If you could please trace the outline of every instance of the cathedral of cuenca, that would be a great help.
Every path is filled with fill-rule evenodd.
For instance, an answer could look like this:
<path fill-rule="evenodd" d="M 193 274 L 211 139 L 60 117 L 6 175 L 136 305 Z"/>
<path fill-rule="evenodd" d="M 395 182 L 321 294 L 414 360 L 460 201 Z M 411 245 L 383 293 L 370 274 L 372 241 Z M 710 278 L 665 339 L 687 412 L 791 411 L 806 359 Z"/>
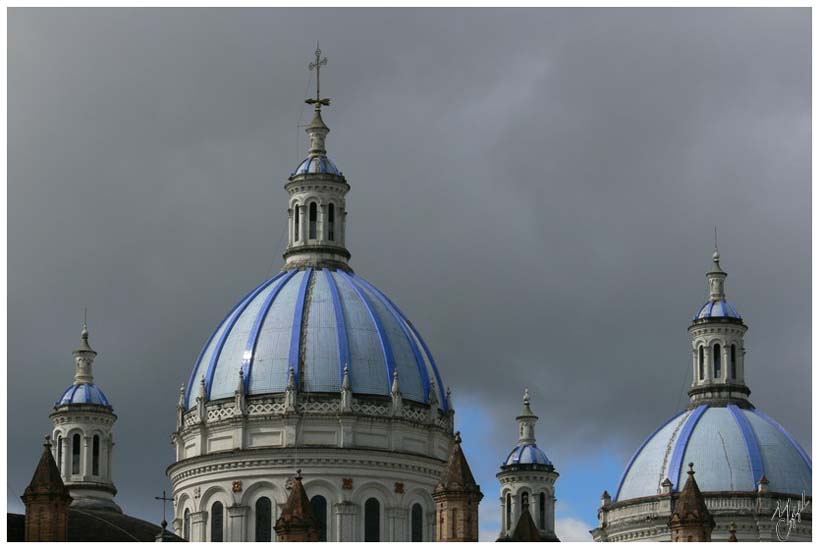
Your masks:
<path fill-rule="evenodd" d="M 179 390 L 175 430 L 171 435 L 176 458 L 166 471 L 172 485 L 172 524 L 158 526 L 126 515 L 117 503 L 113 471 L 115 410 L 93 375 L 94 351 L 85 326 L 75 357 L 74 382 L 59 396 L 49 417 L 54 425 L 24 496 L 26 515 L 8 514 L 9 540 L 44 541 L 411 541 L 478 541 L 480 505 L 496 507 L 501 527 L 497 541 L 559 542 L 555 529 L 558 470 L 536 443 L 537 403 L 525 389 L 511 450 L 490 450 L 499 457 L 497 497 L 487 498 L 475 480 L 463 448 L 449 387 L 420 331 L 388 296 L 351 268 L 346 236 L 348 180 L 327 154 L 328 129 L 321 112 L 331 101 L 320 96 L 319 77 L 326 60 L 318 49 L 310 70 L 316 70 L 316 96 L 307 100 L 315 109 L 308 128 L 309 154 L 287 178 L 288 239 L 281 271 L 243 296 L 208 337 L 186 383 Z M 692 378 L 689 408 L 664 423 L 637 449 L 613 494 L 603 493 L 595 541 L 776 540 L 772 512 L 779 499 L 798 501 L 811 486 L 811 460 L 780 425 L 752 405 L 745 381 L 744 321 L 725 296 L 725 275 L 716 249 L 708 275 L 709 298 L 691 322 Z M 811 504 L 789 540 L 811 540 Z"/>

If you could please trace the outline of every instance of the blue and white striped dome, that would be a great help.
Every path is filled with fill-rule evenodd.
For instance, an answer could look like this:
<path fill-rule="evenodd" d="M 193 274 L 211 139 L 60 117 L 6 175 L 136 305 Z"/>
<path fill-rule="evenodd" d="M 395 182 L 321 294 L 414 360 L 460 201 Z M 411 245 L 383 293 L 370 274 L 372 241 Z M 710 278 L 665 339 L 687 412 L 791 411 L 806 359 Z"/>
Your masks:
<path fill-rule="evenodd" d="M 619 501 L 661 494 L 663 481 L 667 478 L 672 482 L 673 490 L 680 491 L 685 480 L 685 465 L 692 462 L 697 473 L 696 478 L 701 491 L 756 491 L 758 480 L 765 475 L 769 482 L 769 490 L 773 492 L 810 496 L 812 490 L 811 460 L 802 448 L 781 426 L 758 409 L 743 409 L 733 404 L 725 406 L 710 406 L 704 404 L 676 415 L 665 423 L 648 438 L 632 457 L 620 482 L 615 499 Z"/>
<path fill-rule="evenodd" d="M 55 404 L 57 406 L 69 404 L 90 404 L 107 406 L 111 406 L 106 397 L 100 388 L 94 384 L 84 383 L 74 384 L 65 390 L 60 398 Z"/>
<path fill-rule="evenodd" d="M 725 300 L 715 300 L 706 302 L 697 312 L 693 320 L 696 320 L 710 318 L 729 317 L 741 320 L 741 316 L 737 311 L 732 304 Z"/>
<path fill-rule="evenodd" d="M 540 465 L 551 466 L 552 464 L 544 452 L 533 443 L 527 443 L 515 447 L 509 454 L 502 466 L 537 464 Z"/>
<path fill-rule="evenodd" d="M 389 397 L 394 369 L 398 368 L 399 388 L 405 399 L 426 403 L 434 380 L 440 405 L 447 410 L 444 386 L 431 353 L 416 329 L 390 299 L 372 285 L 357 275 L 340 270 L 309 269 L 283 271 L 260 285 L 235 306 L 208 340 L 196 363 L 187 387 L 186 402 L 189 408 L 195 405 L 200 380 L 204 377 L 207 398 L 211 400 L 232 397 L 237 387 L 238 372 L 241 367 L 247 394 L 252 395 L 285 392 L 288 380 L 289 367 L 293 367 L 299 392 L 340 392 L 345 364 L 349 366 L 349 375 L 353 393 Z"/>
<path fill-rule="evenodd" d="M 326 156 L 310 156 L 303 161 L 291 175 L 292 176 L 303 174 L 316 173 L 323 173 L 332 174 L 338 176 L 342 176 L 342 172 L 338 170 L 334 163 Z"/>

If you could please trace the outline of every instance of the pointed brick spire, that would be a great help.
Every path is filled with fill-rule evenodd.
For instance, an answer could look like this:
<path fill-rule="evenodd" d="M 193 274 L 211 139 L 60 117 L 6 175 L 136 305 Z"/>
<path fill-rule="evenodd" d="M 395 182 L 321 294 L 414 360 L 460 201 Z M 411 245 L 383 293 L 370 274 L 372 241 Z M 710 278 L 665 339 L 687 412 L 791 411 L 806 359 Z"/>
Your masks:
<path fill-rule="evenodd" d="M 543 540 L 533 520 L 529 510 L 529 506 L 525 505 L 519 518 L 519 520 L 511 536 L 508 540 L 511 542 L 539 542 Z"/>
<path fill-rule="evenodd" d="M 714 519 L 708 509 L 704 498 L 698 486 L 694 476 L 693 463 L 689 463 L 688 477 L 683 489 L 678 495 L 674 510 L 669 521 L 673 542 L 711 542 L 711 533 L 715 525 Z"/>
<path fill-rule="evenodd" d="M 436 505 L 437 523 L 439 527 L 436 534 L 438 542 L 476 542 L 478 538 L 478 512 L 479 504 L 483 496 L 479 486 L 476 482 L 462 449 L 460 433 L 456 431 L 453 445 L 447 465 L 432 495 Z"/>
<path fill-rule="evenodd" d="M 72 499 L 62 480 L 59 470 L 54 460 L 51 449 L 51 444 L 47 436 L 42 455 L 29 485 L 22 496 L 26 509 L 25 523 L 26 541 L 58 542 L 67 540 L 68 526 L 68 508 Z"/>
<path fill-rule="evenodd" d="M 314 516 L 313 510 L 302 483 L 301 471 L 297 469 L 297 475 L 293 480 L 289 497 L 282 509 L 282 513 L 277 520 L 274 528 L 279 542 L 318 542 L 320 535 L 320 525 L 318 519 Z"/>

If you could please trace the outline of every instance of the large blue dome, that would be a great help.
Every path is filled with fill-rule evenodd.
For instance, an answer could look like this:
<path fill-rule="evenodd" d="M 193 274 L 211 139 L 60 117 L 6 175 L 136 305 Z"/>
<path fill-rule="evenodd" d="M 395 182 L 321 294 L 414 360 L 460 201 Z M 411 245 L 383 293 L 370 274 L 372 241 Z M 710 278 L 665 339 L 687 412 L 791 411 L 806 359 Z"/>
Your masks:
<path fill-rule="evenodd" d="M 207 398 L 211 400 L 232 397 L 237 386 L 238 370 L 242 369 L 246 392 L 251 395 L 285 392 L 288 380 L 289 368 L 293 367 L 299 392 L 340 392 L 344 369 L 347 364 L 353 393 L 381 396 L 390 396 L 393 370 L 397 368 L 400 391 L 405 399 L 427 403 L 432 381 L 437 387 L 439 404 L 446 410 L 447 406 L 443 384 L 430 351 L 418 332 L 391 300 L 367 281 L 352 273 L 324 268 L 282 271 L 261 284 L 234 307 L 205 344 L 189 380 L 185 402 L 189 408 L 195 405 L 200 379 L 205 378 Z"/>
<path fill-rule="evenodd" d="M 777 423 L 759 410 L 741 408 L 733 404 L 725 406 L 711 406 L 704 404 L 675 415 L 648 438 L 631 459 L 623 475 L 615 499 L 619 501 L 642 497 L 656 496 L 662 493 L 662 482 L 668 477 L 675 491 L 681 490 L 685 477 L 685 465 L 692 462 L 697 473 L 697 483 L 702 491 L 755 491 L 759 480 L 765 475 L 769 482 L 769 491 L 799 495 L 803 493 L 811 495 L 811 460 L 797 442 Z"/>

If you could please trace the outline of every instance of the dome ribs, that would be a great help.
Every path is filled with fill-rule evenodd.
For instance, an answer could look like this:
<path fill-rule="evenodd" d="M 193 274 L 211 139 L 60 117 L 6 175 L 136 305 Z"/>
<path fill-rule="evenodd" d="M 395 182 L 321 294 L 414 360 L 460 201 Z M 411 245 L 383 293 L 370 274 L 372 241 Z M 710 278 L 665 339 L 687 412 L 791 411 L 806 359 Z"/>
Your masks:
<path fill-rule="evenodd" d="M 786 437 L 798 452 L 810 471 L 812 468 L 812 461 L 800 444 L 777 422 L 761 410 L 757 409 L 753 409 L 752 412 L 775 428 Z"/>
<path fill-rule="evenodd" d="M 338 346 L 339 346 L 339 373 L 340 389 L 343 383 L 345 367 L 350 365 L 350 347 L 348 337 L 346 324 L 339 291 L 330 269 L 325 269 L 324 272 L 329 286 L 333 304 L 336 322 Z"/>
<path fill-rule="evenodd" d="M 287 272 L 282 272 L 278 278 L 278 282 L 276 287 L 267 297 L 257 317 L 251 330 L 245 350 L 243 364 L 243 375 L 246 394 L 250 394 L 250 386 L 254 357 L 260 331 L 272 305 L 282 289 L 293 277 L 298 271 L 294 270 Z"/>
<path fill-rule="evenodd" d="M 690 414 L 685 423 L 677 440 L 670 460 L 669 477 L 672 482 L 674 489 L 678 490 L 680 475 L 683 465 L 683 460 L 687 445 L 690 437 L 702 415 L 709 407 L 706 405 L 700 405 Z"/>
<path fill-rule="evenodd" d="M 337 271 L 348 283 L 357 295 L 374 323 L 376 327 L 385 360 L 386 370 L 386 391 L 389 396 L 392 382 L 392 373 L 396 367 L 391 345 L 383 324 L 378 314 L 374 309 L 370 300 L 352 278 L 345 271 Z"/>
<path fill-rule="evenodd" d="M 293 368 L 295 377 L 296 387 L 300 388 L 301 372 L 302 343 L 304 331 L 303 323 L 305 318 L 306 300 L 308 287 L 313 272 L 313 268 L 309 267 L 305 271 L 305 275 L 301 281 L 294 314 L 294 321 L 292 325 L 292 334 L 290 342 L 290 350 L 288 364 L 288 368 Z"/>
<path fill-rule="evenodd" d="M 262 283 L 243 298 L 237 305 L 232 308 L 229 312 L 217 326 L 205 343 L 197 359 L 186 388 L 185 399 L 186 406 L 190 408 L 190 399 L 192 388 L 194 388 L 197 382 L 196 377 L 200 369 L 199 368 L 206 353 L 213 340 L 219 332 L 222 327 L 231 317 L 240 305 L 244 303 L 250 296 L 273 280 L 282 275 L 281 272 L 274 277 Z"/>
<path fill-rule="evenodd" d="M 430 382 L 426 365 L 421 353 L 402 316 L 397 310 L 393 303 L 380 291 L 368 282 L 354 274 L 352 278 L 369 289 L 374 294 L 381 299 L 382 302 L 394 318 L 408 341 L 416 361 L 418 370 L 422 380 L 423 392 L 423 396 L 422 401 L 427 402 L 427 398 L 430 388 Z"/>
<path fill-rule="evenodd" d="M 283 275 L 283 272 L 265 282 L 249 294 L 238 307 L 234 309 L 233 315 L 230 319 L 226 328 L 223 332 L 211 358 L 206 375 L 206 398 L 210 399 L 211 389 L 215 372 L 222 350 L 227 339 L 230 335 L 235 324 L 239 318 L 251 302 L 267 287 Z"/>
<path fill-rule="evenodd" d="M 763 459 L 760 448 L 759 443 L 750 423 L 741 410 L 736 405 L 729 403 L 727 407 L 734 418 L 740 430 L 746 445 L 754 484 L 765 474 Z"/>

